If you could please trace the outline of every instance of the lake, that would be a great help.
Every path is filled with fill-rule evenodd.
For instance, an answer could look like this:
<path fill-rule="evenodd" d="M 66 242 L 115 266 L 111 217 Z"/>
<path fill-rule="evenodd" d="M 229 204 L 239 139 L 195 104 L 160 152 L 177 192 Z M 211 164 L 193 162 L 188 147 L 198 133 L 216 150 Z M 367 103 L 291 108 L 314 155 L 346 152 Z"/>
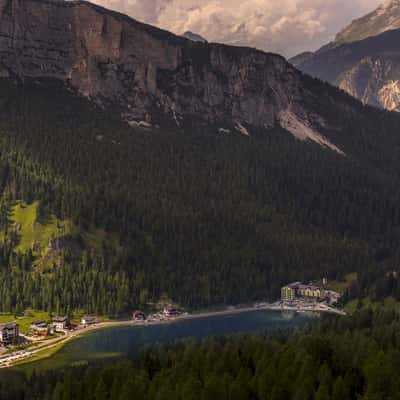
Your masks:
<path fill-rule="evenodd" d="M 95 331 L 69 342 L 51 357 L 17 367 L 16 369 L 28 372 L 61 367 L 69 365 L 76 365 L 97 359 L 101 359 L 119 356 L 136 356 L 147 346 L 189 338 L 202 339 L 202 338 L 251 333 L 258 333 L 280 329 L 285 330 L 291 328 L 301 327 L 315 319 L 316 315 L 281 312 L 277 311 L 256 310 L 242 313 L 182 320 L 170 324 L 143 326 L 133 326 L 109 328 Z"/>

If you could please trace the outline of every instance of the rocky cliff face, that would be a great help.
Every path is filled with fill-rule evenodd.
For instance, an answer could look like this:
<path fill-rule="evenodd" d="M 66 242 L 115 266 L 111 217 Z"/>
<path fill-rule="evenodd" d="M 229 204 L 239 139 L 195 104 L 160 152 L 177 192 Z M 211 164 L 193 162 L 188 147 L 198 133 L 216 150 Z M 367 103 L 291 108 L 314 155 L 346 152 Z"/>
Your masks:
<path fill-rule="evenodd" d="M 196 43 L 141 23 L 120 14 L 109 11 L 84 1 L 14 0 L 0 0 L 0 76 L 22 79 L 54 78 L 62 81 L 99 104 L 115 106 L 131 124 L 156 124 L 161 119 L 179 125 L 194 118 L 213 124 L 220 124 L 228 120 L 236 124 L 264 127 L 273 125 L 280 111 L 288 108 L 290 103 L 296 111 L 298 72 L 281 57 L 246 48 L 235 48 L 216 44 Z"/>
<path fill-rule="evenodd" d="M 388 57 L 366 57 L 361 59 L 351 68 L 343 72 L 338 81 L 339 87 L 363 102 L 377 107 L 384 108 L 390 111 L 400 111 L 400 87 L 399 83 L 400 75 L 400 67 L 399 60 L 395 60 Z"/>

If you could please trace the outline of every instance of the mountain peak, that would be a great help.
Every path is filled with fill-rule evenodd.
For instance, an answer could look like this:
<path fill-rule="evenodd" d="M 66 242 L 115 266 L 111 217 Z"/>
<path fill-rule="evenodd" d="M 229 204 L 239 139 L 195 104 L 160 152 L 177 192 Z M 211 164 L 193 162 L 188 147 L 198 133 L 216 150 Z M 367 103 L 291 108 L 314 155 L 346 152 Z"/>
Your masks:
<path fill-rule="evenodd" d="M 384 2 L 376 9 L 370 13 L 358 19 L 354 20 L 336 36 L 335 41 L 337 43 L 347 43 L 365 39 L 369 37 L 378 35 L 386 31 L 392 30 L 400 28 L 400 0 L 388 0 Z"/>
<path fill-rule="evenodd" d="M 400 0 L 386 0 L 377 8 L 380 9 L 387 9 L 393 6 L 399 5 L 400 4 Z"/>
<path fill-rule="evenodd" d="M 337 35 L 336 41 L 326 45 L 310 56 L 299 55 L 291 60 L 292 64 L 304 72 L 338 86 L 353 96 L 370 105 L 384 108 L 391 111 L 400 111 L 400 77 L 399 48 L 398 44 L 400 40 L 400 0 L 390 0 L 383 3 L 372 12 L 354 21 L 350 25 Z"/>
<path fill-rule="evenodd" d="M 186 38 L 187 39 L 197 42 L 206 43 L 207 41 L 205 38 L 198 34 L 194 33 L 190 31 L 186 31 L 182 36 Z"/>

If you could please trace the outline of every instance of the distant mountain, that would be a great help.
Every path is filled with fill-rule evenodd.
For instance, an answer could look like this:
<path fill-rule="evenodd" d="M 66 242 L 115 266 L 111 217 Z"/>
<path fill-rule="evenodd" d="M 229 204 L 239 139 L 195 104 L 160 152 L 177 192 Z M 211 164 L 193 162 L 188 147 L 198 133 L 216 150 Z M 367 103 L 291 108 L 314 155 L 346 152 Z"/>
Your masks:
<path fill-rule="evenodd" d="M 208 41 L 201 36 L 201 35 L 194 33 L 190 31 L 186 31 L 182 36 L 190 40 L 197 42 L 205 43 Z"/>
<path fill-rule="evenodd" d="M 348 43 L 322 51 L 316 53 L 310 58 L 298 66 L 302 71 L 336 85 L 367 104 L 388 109 L 392 111 L 400 111 L 400 30 L 386 31 L 380 35 L 352 43 Z"/>
<path fill-rule="evenodd" d="M 372 12 L 360 18 L 355 20 L 348 26 L 338 33 L 335 39 L 335 43 L 341 44 L 344 43 L 348 43 L 364 39 L 369 37 L 378 35 L 389 30 L 400 29 L 400 0 L 386 0 L 382 5 Z"/>
<path fill-rule="evenodd" d="M 299 69 L 306 73 L 335 85 L 367 104 L 387 109 L 391 111 L 400 111 L 400 30 L 395 29 L 400 27 L 400 0 L 393 0 L 385 3 L 373 12 L 362 18 L 352 22 L 352 24 L 337 35 L 335 41 L 323 47 L 313 54 L 306 57 L 299 56 L 291 60 Z"/>
<path fill-rule="evenodd" d="M 300 65 L 302 64 L 312 57 L 314 53 L 312 52 L 303 52 L 288 60 L 294 66 Z"/>

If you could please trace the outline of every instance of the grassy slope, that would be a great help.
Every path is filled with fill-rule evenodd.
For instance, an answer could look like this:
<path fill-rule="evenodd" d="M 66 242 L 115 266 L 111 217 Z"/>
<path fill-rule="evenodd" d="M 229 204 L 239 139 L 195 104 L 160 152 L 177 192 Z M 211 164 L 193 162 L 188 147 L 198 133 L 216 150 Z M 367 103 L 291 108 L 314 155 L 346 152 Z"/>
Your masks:
<path fill-rule="evenodd" d="M 34 202 L 33 204 L 29 205 L 23 202 L 19 202 L 13 206 L 10 218 L 15 224 L 20 238 L 16 251 L 24 253 L 34 248 L 34 255 L 43 256 L 46 254 L 49 242 L 51 239 L 63 237 L 71 233 L 73 228 L 71 221 L 64 221 L 58 220 L 55 216 L 51 216 L 44 221 L 38 221 L 38 210 L 39 202 Z"/>
<path fill-rule="evenodd" d="M 27 333 L 30 331 L 30 327 L 31 323 L 35 321 L 40 320 L 50 321 L 50 315 L 46 312 L 39 311 L 33 310 L 28 310 L 25 315 L 20 317 L 16 317 L 11 314 L 0 314 L 0 323 L 18 322 L 20 329 L 21 333 Z"/>
<path fill-rule="evenodd" d="M 52 239 L 62 238 L 74 234 L 78 233 L 73 223 L 69 220 L 61 220 L 52 215 L 44 219 L 38 217 L 39 201 L 28 204 L 21 200 L 10 207 L 9 220 L 14 226 L 18 236 L 18 243 L 14 251 L 24 254 L 31 250 L 36 260 L 34 266 L 39 268 L 45 270 L 61 259 L 61 255 L 56 252 L 51 253 L 49 250 L 49 244 Z M 100 249 L 106 244 L 120 251 L 120 246 L 118 236 L 101 230 L 95 229 L 80 233 L 86 248 Z M 0 231 L 0 242 L 4 241 L 5 235 L 3 231 Z"/>
<path fill-rule="evenodd" d="M 15 249 L 16 252 L 24 254 L 31 250 L 36 260 L 34 266 L 43 270 L 50 268 L 55 264 L 59 264 L 61 255 L 56 252 L 51 253 L 49 250 L 49 244 L 52 239 L 62 238 L 72 233 L 74 228 L 72 222 L 67 220 L 59 220 L 53 215 L 40 219 L 38 213 L 39 202 L 37 201 L 31 204 L 19 201 L 10 208 L 10 212 L 9 219 L 14 226 L 19 239 L 18 244 Z"/>

